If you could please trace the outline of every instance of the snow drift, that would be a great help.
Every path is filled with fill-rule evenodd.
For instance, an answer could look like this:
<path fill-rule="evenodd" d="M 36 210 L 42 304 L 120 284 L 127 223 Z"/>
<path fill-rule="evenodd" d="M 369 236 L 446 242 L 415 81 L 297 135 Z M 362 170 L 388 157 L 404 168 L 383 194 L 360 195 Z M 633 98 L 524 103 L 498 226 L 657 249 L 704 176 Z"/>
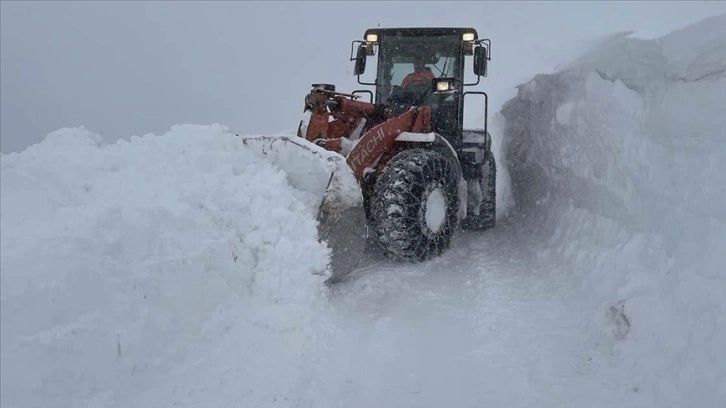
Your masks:
<path fill-rule="evenodd" d="M 726 396 L 726 267 L 726 15 L 711 18 L 655 40 L 639 40 L 620 33 L 555 74 L 538 76 L 519 87 L 518 95 L 501 109 L 506 122 L 504 145 L 515 206 L 511 213 L 520 220 L 525 233 L 538 236 L 539 257 L 556 262 L 559 273 L 571 273 L 583 300 L 572 309 L 594 311 L 592 329 L 606 334 L 602 350 L 623 374 L 623 387 L 632 387 L 634 406 L 723 406 Z"/>
<path fill-rule="evenodd" d="M 328 249 L 317 241 L 314 200 L 307 192 L 290 187 L 287 174 L 244 147 L 241 139 L 220 126 L 176 126 L 163 136 L 147 135 L 104 146 L 99 136 L 83 128 L 58 130 L 23 152 L 2 156 L 1 229 L 2 407 L 79 406 L 113 400 L 148 381 L 147 371 L 183 357 L 196 344 L 205 344 L 233 320 L 241 320 L 249 335 L 259 340 L 269 324 L 280 330 L 304 326 L 310 314 L 303 312 L 319 301 L 323 281 L 327 276 Z"/>

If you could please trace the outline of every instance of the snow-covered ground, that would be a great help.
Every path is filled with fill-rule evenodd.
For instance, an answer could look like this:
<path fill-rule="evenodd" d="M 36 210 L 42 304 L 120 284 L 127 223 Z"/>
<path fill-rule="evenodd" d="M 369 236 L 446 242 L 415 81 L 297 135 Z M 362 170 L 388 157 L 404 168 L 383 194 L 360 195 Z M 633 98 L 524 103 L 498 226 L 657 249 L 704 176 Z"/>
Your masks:
<path fill-rule="evenodd" d="M 618 34 L 556 73 L 538 76 L 522 86 L 495 119 L 501 213 L 498 227 L 483 234 L 461 233 L 449 253 L 421 265 L 404 265 L 378 260 L 343 284 L 325 288 L 327 248 L 315 239 L 313 196 L 291 186 L 291 176 L 246 148 L 238 137 L 221 126 L 176 126 L 163 136 L 149 135 L 107 145 L 86 129 L 62 129 L 19 154 L 1 155 L 1 406 L 6 407 L 297 407 L 444 406 L 571 407 L 720 407 L 726 404 L 726 136 L 726 15 L 709 19 L 655 40 L 639 40 Z"/>

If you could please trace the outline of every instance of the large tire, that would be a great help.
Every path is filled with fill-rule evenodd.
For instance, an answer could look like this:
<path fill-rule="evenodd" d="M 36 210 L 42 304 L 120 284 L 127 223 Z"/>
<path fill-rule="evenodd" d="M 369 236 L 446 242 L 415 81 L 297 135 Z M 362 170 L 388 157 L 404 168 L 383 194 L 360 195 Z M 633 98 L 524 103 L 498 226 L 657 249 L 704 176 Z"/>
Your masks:
<path fill-rule="evenodd" d="M 481 169 L 481 173 L 480 184 L 483 195 L 483 200 L 479 215 L 469 214 L 466 219 L 462 222 L 462 229 L 467 230 L 483 230 L 493 228 L 496 223 L 496 162 L 493 153 L 487 150 Z"/>
<path fill-rule="evenodd" d="M 492 152 L 488 151 L 485 159 L 485 163 L 482 169 L 483 176 L 482 183 L 482 189 L 484 193 L 484 199 L 482 207 L 482 221 L 485 228 L 491 228 L 495 226 L 496 218 L 496 163 L 495 158 Z"/>
<path fill-rule="evenodd" d="M 413 149 L 402 152 L 392 159 L 378 177 L 371 206 L 373 231 L 384 254 L 393 259 L 402 261 L 421 262 L 441 254 L 449 248 L 454 232 L 457 227 L 458 195 L 458 177 L 457 168 L 450 158 L 432 149 Z"/>

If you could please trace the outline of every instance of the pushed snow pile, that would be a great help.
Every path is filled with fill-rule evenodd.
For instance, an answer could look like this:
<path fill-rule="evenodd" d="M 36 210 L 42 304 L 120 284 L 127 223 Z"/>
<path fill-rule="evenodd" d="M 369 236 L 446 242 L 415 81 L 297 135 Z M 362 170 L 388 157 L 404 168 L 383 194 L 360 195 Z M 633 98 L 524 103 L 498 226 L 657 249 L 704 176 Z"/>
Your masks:
<path fill-rule="evenodd" d="M 326 203 L 346 208 L 351 206 L 362 205 L 363 199 L 362 194 L 354 174 L 343 155 L 325 149 L 296 136 L 285 134 L 279 134 L 270 136 L 243 136 L 242 140 L 246 147 L 277 166 L 286 173 L 291 186 L 308 193 L 308 207 L 318 209 L 325 199 Z"/>
<path fill-rule="evenodd" d="M 1 229 L 2 407 L 70 407 L 91 406 L 115 399 L 132 382 L 144 384 L 148 370 L 171 361 L 228 324 L 220 317 L 220 309 L 247 322 L 251 332 L 304 326 L 306 312 L 315 302 L 327 273 L 328 249 L 317 241 L 314 201 L 305 191 L 292 188 L 285 172 L 247 149 L 239 138 L 220 126 L 176 126 L 163 136 L 149 135 L 103 146 L 100 137 L 82 128 L 57 130 L 40 143 L 18 154 L 2 155 Z"/>
<path fill-rule="evenodd" d="M 721 406 L 726 400 L 726 200 L 726 14 L 679 30 L 657 40 L 640 40 L 617 35 L 558 73 L 538 76 L 520 87 L 518 95 L 501 111 L 506 119 L 505 142 L 513 195 L 520 213 L 529 214 L 525 224 L 543 240 L 539 257 L 558 260 L 564 273 L 572 273 L 584 295 L 583 305 L 573 305 L 573 310 L 588 307 L 596 312 L 593 329 L 602 333 L 601 351 L 624 370 L 617 383 L 632 390 L 633 406 Z"/>

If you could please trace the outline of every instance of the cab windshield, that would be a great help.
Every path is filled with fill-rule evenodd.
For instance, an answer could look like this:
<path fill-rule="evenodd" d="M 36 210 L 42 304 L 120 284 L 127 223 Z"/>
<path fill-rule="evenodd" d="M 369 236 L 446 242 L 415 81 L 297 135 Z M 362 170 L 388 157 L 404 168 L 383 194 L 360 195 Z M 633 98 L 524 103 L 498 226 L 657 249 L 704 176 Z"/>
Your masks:
<path fill-rule="evenodd" d="M 402 86 L 404 79 L 415 71 L 413 63 L 417 60 L 423 60 L 425 69 L 432 73 L 434 77 L 441 78 L 445 77 L 461 79 L 462 70 L 460 64 L 461 43 L 456 35 L 441 36 L 414 37 L 400 36 L 387 36 L 380 42 L 379 51 L 377 89 L 379 102 L 385 102 L 394 88 Z"/>

